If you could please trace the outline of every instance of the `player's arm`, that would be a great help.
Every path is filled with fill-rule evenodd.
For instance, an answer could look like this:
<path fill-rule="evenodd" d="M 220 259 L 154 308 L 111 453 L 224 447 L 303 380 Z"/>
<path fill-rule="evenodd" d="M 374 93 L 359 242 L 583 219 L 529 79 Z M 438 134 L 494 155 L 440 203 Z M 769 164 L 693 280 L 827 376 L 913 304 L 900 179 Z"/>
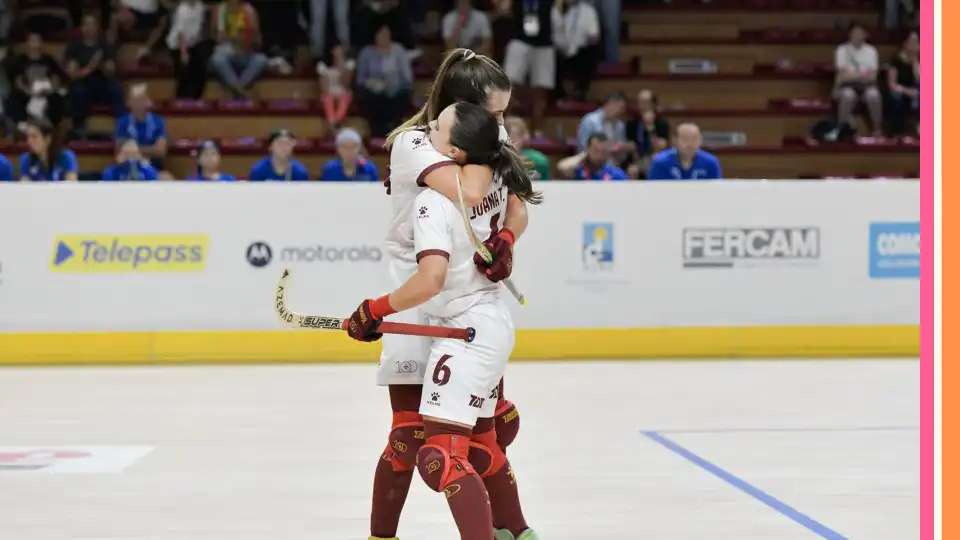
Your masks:
<path fill-rule="evenodd" d="M 508 198 L 506 215 L 504 225 L 504 229 L 508 229 L 513 235 L 515 239 L 519 238 L 525 231 L 529 222 L 529 217 L 526 203 L 515 195 L 511 194 Z"/>
<path fill-rule="evenodd" d="M 462 167 L 451 161 L 451 166 L 437 167 L 424 176 L 424 184 L 454 202 L 459 202 L 457 183 L 458 174 L 461 183 L 465 206 L 470 207 L 481 205 L 493 181 L 493 171 L 489 167 L 477 165 L 467 165 Z"/>
<path fill-rule="evenodd" d="M 413 222 L 415 247 L 418 264 L 417 271 L 402 285 L 391 293 L 373 300 L 364 300 L 351 316 L 347 334 L 354 339 L 368 342 L 377 340 L 383 335 L 376 331 L 383 319 L 391 314 L 421 305 L 440 293 L 445 282 L 449 258 L 453 247 L 451 226 L 444 207 L 450 204 L 440 198 L 440 194 L 426 189 L 415 200 L 413 215 L 409 218 Z"/>

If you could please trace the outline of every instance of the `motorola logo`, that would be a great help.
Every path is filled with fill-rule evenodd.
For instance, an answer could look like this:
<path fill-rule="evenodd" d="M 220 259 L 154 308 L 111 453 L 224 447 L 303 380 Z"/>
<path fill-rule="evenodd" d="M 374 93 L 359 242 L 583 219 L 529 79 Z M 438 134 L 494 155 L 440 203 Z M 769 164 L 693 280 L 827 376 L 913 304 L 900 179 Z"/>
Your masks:
<path fill-rule="evenodd" d="M 272 260 L 273 256 L 273 252 L 271 248 L 266 242 L 257 241 L 250 244 L 246 251 L 246 258 L 250 265 L 257 268 L 262 268 L 268 265 Z"/>

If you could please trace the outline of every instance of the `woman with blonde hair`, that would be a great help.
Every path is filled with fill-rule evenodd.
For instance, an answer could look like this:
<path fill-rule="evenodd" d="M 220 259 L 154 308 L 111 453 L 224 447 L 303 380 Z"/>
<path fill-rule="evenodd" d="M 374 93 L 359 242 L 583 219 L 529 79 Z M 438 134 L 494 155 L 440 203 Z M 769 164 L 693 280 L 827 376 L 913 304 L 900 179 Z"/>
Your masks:
<path fill-rule="evenodd" d="M 439 69 L 425 106 L 388 136 L 387 145 L 390 149 L 390 179 L 387 183 L 392 202 L 393 218 L 386 242 L 390 273 L 395 285 L 400 286 L 416 273 L 418 266 L 411 217 L 417 196 L 428 187 L 455 202 L 459 200 L 457 182 L 461 182 L 465 203 L 471 207 L 483 205 L 488 197 L 500 196 L 492 169 L 486 165 L 472 164 L 461 165 L 454 157 L 437 151 L 430 142 L 430 130 L 437 130 L 437 118 L 446 107 L 461 101 L 485 107 L 501 125 L 512 91 L 510 80 L 495 61 L 466 49 L 455 49 L 447 54 Z M 426 373 L 432 341 L 426 337 L 387 335 L 382 337 L 384 343 L 376 382 L 389 387 L 393 419 L 388 444 L 378 463 L 375 475 L 371 519 L 371 540 L 395 540 L 399 519 L 416 466 L 416 456 L 424 442 L 424 423 L 420 411 L 424 378 L 439 376 Z M 476 466 L 489 494 L 496 540 L 536 540 L 536 533 L 527 526 L 520 506 L 515 477 L 504 452 L 517 433 L 520 418 L 514 405 L 503 398 L 503 381 L 492 395 L 481 397 L 498 401 L 494 418 L 479 421 L 471 433 L 472 457 L 488 455 L 489 462 Z M 539 195 L 525 187 L 517 187 L 520 191 L 507 194 L 505 215 L 491 216 L 491 236 L 484 242 L 494 256 L 494 262 L 488 265 L 477 256 L 475 263 L 481 273 L 493 282 L 505 279 L 512 272 L 512 244 L 528 225 L 525 201 L 539 203 Z M 424 324 L 427 316 L 417 308 L 386 316 L 389 320 Z M 370 316 L 371 301 L 364 301 L 354 315 Z M 370 340 L 381 339 L 380 334 L 369 335 Z M 505 130 L 500 125 L 501 138 L 506 139 Z"/>

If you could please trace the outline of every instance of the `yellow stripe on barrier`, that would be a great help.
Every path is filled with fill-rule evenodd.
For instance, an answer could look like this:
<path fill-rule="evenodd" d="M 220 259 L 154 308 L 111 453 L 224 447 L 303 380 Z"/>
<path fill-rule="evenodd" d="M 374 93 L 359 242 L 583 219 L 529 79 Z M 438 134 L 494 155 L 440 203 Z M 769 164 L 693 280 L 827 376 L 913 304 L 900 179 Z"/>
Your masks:
<path fill-rule="evenodd" d="M 834 358 L 857 357 L 910 357 L 919 355 L 919 327 L 911 324 L 881 326 L 705 327 L 669 328 L 518 330 L 514 359 L 525 360 L 704 358 Z M 292 331 L 198 331 L 194 332 L 89 332 L 67 333 L 0 333 L 0 365 L 216 364 L 370 362 L 379 358 L 380 347 L 351 341 L 345 334 L 330 332 Z"/>

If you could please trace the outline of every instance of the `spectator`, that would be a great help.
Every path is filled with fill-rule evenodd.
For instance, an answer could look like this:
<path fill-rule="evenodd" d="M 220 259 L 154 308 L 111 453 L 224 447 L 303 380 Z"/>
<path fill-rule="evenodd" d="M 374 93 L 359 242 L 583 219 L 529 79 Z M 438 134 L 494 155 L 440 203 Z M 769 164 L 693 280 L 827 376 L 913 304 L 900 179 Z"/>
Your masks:
<path fill-rule="evenodd" d="M 625 122 L 622 120 L 626 110 L 626 97 L 621 93 L 614 93 L 607 97 L 602 106 L 595 111 L 585 115 L 581 121 L 577 134 L 578 150 L 582 151 L 586 149 L 591 135 L 598 133 L 603 133 L 609 142 L 608 146 L 613 156 L 613 164 L 619 166 L 633 158 L 635 151 L 634 146 L 628 142 Z"/>
<path fill-rule="evenodd" d="M 522 87 L 527 85 L 528 79 L 533 96 L 533 113 L 532 122 L 534 131 L 544 128 L 542 124 L 548 101 L 550 91 L 554 89 L 556 81 L 556 52 L 553 46 L 552 12 L 553 0 L 514 0 L 513 4 L 514 38 L 507 44 L 503 68 L 515 86 Z"/>
<path fill-rule="evenodd" d="M 604 46 L 604 58 L 606 62 L 615 63 L 621 61 L 620 52 L 620 46 L 622 19 L 622 0 L 594 0 L 599 17 L 602 30 Z M 705 4 L 711 0 L 701 0 Z"/>
<path fill-rule="evenodd" d="M 354 129 L 346 128 L 339 132 L 335 140 L 338 157 L 329 161 L 324 166 L 319 180 L 326 181 L 380 181 L 376 165 L 361 155 L 362 145 L 362 139 L 359 133 Z"/>
<path fill-rule="evenodd" d="M 350 0 L 310 0 L 310 7 L 311 21 L 309 27 L 309 34 L 313 56 L 319 58 L 323 56 L 325 50 L 329 50 L 327 44 L 327 17 L 332 5 L 334 29 L 336 34 L 337 44 L 345 49 L 349 49 L 351 44 L 350 37 Z"/>
<path fill-rule="evenodd" d="M 0 153 L 0 181 L 14 181 L 15 177 L 12 164 L 8 158 L 4 155 Z"/>
<path fill-rule="evenodd" d="M 177 82 L 175 94 L 178 99 L 202 100 L 207 80 L 207 66 L 211 53 L 211 44 L 205 33 L 206 8 L 201 0 L 181 0 L 173 14 L 171 28 L 166 41 L 173 62 Z"/>
<path fill-rule="evenodd" d="M 515 26 L 513 18 L 512 5 L 511 0 L 493 0 L 494 10 L 491 20 L 491 25 L 493 45 L 493 58 L 498 64 L 503 64 L 505 60 L 505 54 L 507 45 L 515 36 Z"/>
<path fill-rule="evenodd" d="M 78 167 L 76 155 L 70 150 L 63 147 L 58 134 L 53 125 L 45 119 L 29 118 L 27 121 L 26 138 L 28 150 L 19 157 L 20 180 L 25 181 L 78 181 Z"/>
<path fill-rule="evenodd" d="M 321 61 L 317 65 L 317 69 L 323 100 L 325 118 L 329 124 L 335 128 L 339 128 L 346 118 L 353 99 L 350 89 L 356 64 L 353 60 L 347 58 L 346 51 L 342 45 L 337 45 L 331 51 L 331 61 L 329 66 Z"/>
<path fill-rule="evenodd" d="M 357 68 L 358 99 L 368 117 L 371 133 L 376 137 L 383 137 L 396 125 L 400 123 L 410 107 L 413 85 L 413 78 L 411 62 L 402 46 L 392 41 L 390 28 L 384 24 L 377 30 L 375 44 L 363 48 L 359 56 Z"/>
<path fill-rule="evenodd" d="M 137 60 L 141 59 L 152 52 L 167 26 L 168 21 L 167 12 L 160 0 L 114 0 L 114 12 L 111 17 L 107 35 L 108 42 L 113 46 L 117 46 L 120 32 L 128 32 L 132 30 L 139 32 L 149 32 L 146 42 L 137 50 Z"/>
<path fill-rule="evenodd" d="M 481 11 L 473 8 L 472 0 L 457 0 L 456 8 L 445 15 L 442 20 L 442 35 L 446 49 L 464 48 L 471 49 L 480 54 L 488 55 L 492 53 L 492 29 L 487 15 Z"/>
<path fill-rule="evenodd" d="M 571 178 L 577 180 L 612 181 L 628 180 L 627 175 L 623 170 L 610 164 L 610 140 L 603 132 L 598 132 L 589 136 L 585 150 L 574 156 L 561 160 L 558 164 L 558 169 L 565 178 Z"/>
<path fill-rule="evenodd" d="M 702 141 L 699 128 L 695 123 L 687 122 L 677 125 L 677 138 L 676 147 L 659 152 L 653 158 L 647 176 L 647 180 L 715 180 L 722 179 L 722 172 L 718 157 L 700 148 Z"/>
<path fill-rule="evenodd" d="M 27 35 L 25 49 L 23 53 L 13 58 L 9 71 L 9 78 L 15 85 L 8 100 L 7 113 L 16 124 L 21 132 L 25 129 L 28 116 L 48 119 L 52 125 L 58 126 L 63 117 L 63 98 L 59 91 L 65 75 L 56 60 L 50 55 L 43 52 L 42 47 L 43 43 L 40 34 L 32 33 Z"/>
<path fill-rule="evenodd" d="M 295 60 L 297 46 L 305 38 L 301 24 L 301 2 L 297 0 L 250 0 L 259 16 L 257 20 L 261 23 L 259 27 L 262 38 L 262 50 L 268 58 L 268 66 L 283 74 L 288 74 L 292 72 L 291 62 Z"/>
<path fill-rule="evenodd" d="M 505 124 L 510 140 L 521 155 L 532 163 L 531 179 L 536 180 L 547 180 L 551 179 L 551 168 L 549 158 L 541 152 L 527 146 L 530 136 L 529 130 L 525 122 L 521 118 L 515 117 L 510 117 L 506 119 Z"/>
<path fill-rule="evenodd" d="M 585 101 L 591 80 L 595 77 L 600 58 L 599 42 L 600 38 L 600 30 L 597 13 L 594 7 L 584 0 L 557 1 L 552 10 L 553 39 L 557 49 L 557 89 L 560 97 L 565 97 L 564 82 L 569 79 L 574 80 L 574 90 L 572 98 Z"/>
<path fill-rule="evenodd" d="M 131 112 L 119 118 L 116 123 L 115 130 L 115 137 L 118 147 L 125 141 L 129 139 L 136 141 L 138 148 L 157 170 L 164 170 L 163 162 L 168 150 L 168 144 L 165 123 L 165 119 L 160 115 L 149 111 L 153 103 L 148 94 L 146 84 L 138 84 L 131 87 L 128 101 L 128 105 Z"/>
<path fill-rule="evenodd" d="M 856 120 L 853 113 L 858 102 L 864 102 L 867 107 L 875 136 L 879 136 L 882 124 L 882 97 L 877 87 L 878 55 L 876 48 L 866 42 L 866 29 L 858 23 L 853 23 L 850 27 L 848 41 L 837 47 L 835 54 L 836 82 L 835 96 L 838 101 L 838 123 L 841 130 L 848 129 L 852 133 L 856 131 Z"/>
<path fill-rule="evenodd" d="M 158 170 L 147 160 L 141 154 L 136 140 L 131 138 L 118 143 L 116 158 L 116 163 L 107 167 L 103 173 L 103 181 L 158 181 Z"/>
<path fill-rule="evenodd" d="M 415 46 L 410 19 L 397 0 L 364 0 L 355 19 L 358 23 L 357 28 L 364 31 L 359 35 L 358 45 L 363 46 L 375 44 L 377 38 L 376 34 L 382 26 L 388 26 L 393 40 L 403 46 L 412 59 L 420 53 L 413 48 Z"/>
<path fill-rule="evenodd" d="M 240 0 L 224 0 L 215 9 L 214 29 L 217 43 L 210 64 L 222 83 L 235 99 L 247 99 L 251 87 L 267 68 L 268 62 L 267 56 L 259 51 L 262 42 L 258 15 L 255 9 L 249 4 Z"/>
<path fill-rule="evenodd" d="M 186 179 L 190 181 L 235 181 L 238 179 L 234 176 L 220 171 L 222 159 L 219 145 L 214 140 L 208 140 L 203 142 L 195 152 L 197 161 L 196 166 L 196 170 Z"/>
<path fill-rule="evenodd" d="M 920 94 L 919 90 L 920 76 L 919 49 L 919 35 L 915 32 L 911 32 L 901 46 L 897 54 L 893 57 L 887 70 L 888 102 L 888 118 L 892 135 L 902 135 L 908 133 L 916 133 L 918 128 L 920 105 Z"/>
<path fill-rule="evenodd" d="M 628 175 L 632 178 L 637 178 L 648 169 L 652 155 L 664 149 L 669 145 L 670 129 L 668 121 L 659 114 L 658 98 L 650 89 L 643 89 L 637 95 L 637 114 L 625 124 L 628 140 L 634 144 L 637 159 L 630 161 L 627 165 Z"/>
<path fill-rule="evenodd" d="M 306 181 L 310 179 L 308 171 L 304 164 L 293 158 L 293 153 L 296 143 L 294 136 L 290 131 L 283 129 L 271 134 L 268 142 L 270 155 L 257 162 L 250 171 L 249 181 Z"/>
<path fill-rule="evenodd" d="M 98 20 L 92 15 L 84 15 L 81 30 L 81 36 L 71 41 L 67 46 L 65 52 L 66 71 L 72 80 L 68 95 L 74 129 L 80 138 L 84 137 L 89 110 L 92 103 L 102 103 L 112 107 L 115 118 L 124 115 L 124 102 L 123 91 L 120 84 L 115 78 L 116 67 L 114 50 L 101 35 Z"/>

